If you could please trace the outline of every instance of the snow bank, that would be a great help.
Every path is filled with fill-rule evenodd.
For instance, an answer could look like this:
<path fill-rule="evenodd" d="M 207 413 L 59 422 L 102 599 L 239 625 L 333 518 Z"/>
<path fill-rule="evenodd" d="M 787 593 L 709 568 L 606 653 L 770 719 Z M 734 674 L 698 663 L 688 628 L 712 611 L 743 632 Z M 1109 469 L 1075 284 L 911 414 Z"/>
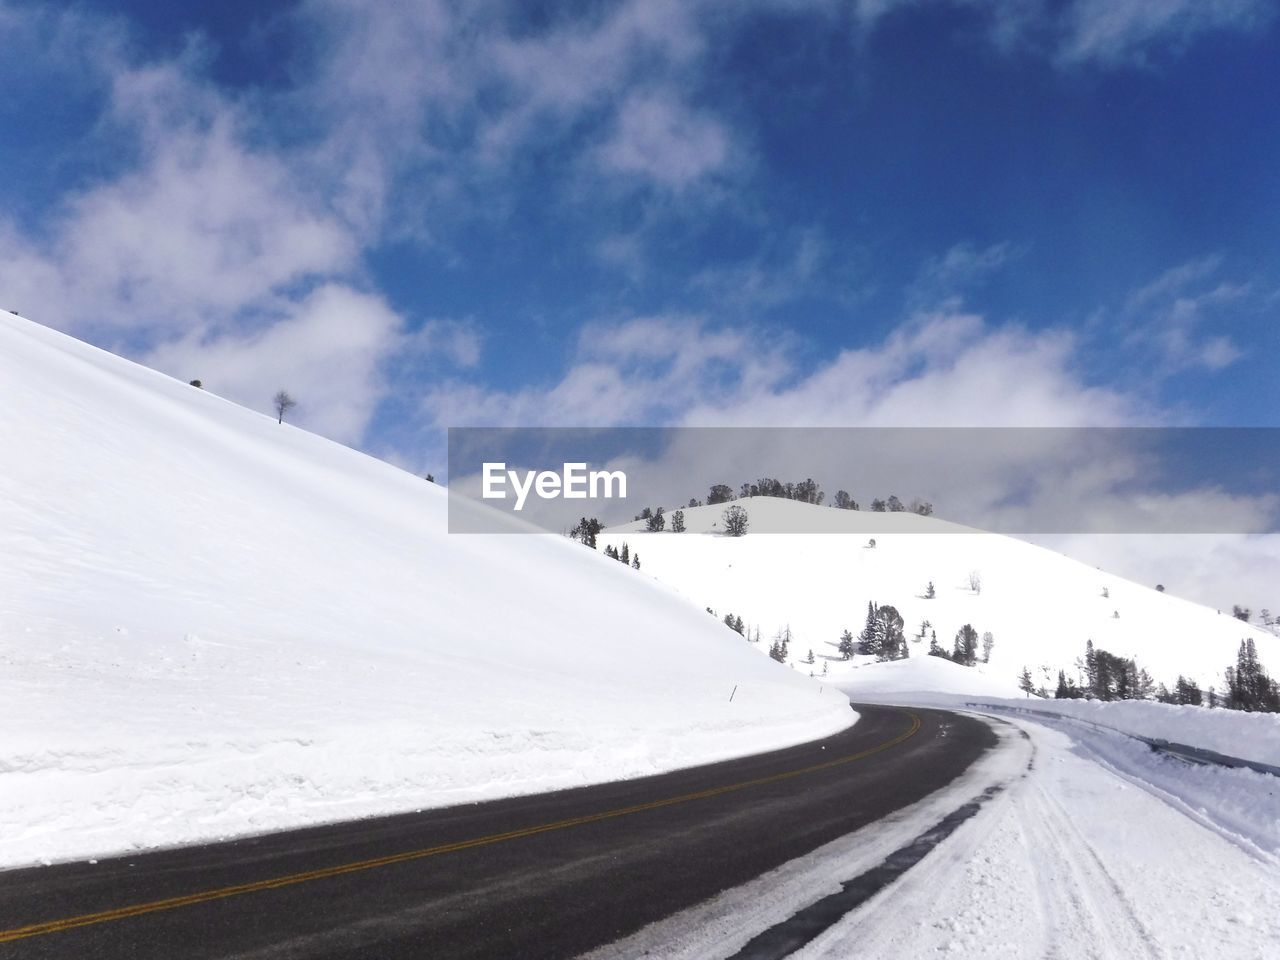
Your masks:
<path fill-rule="evenodd" d="M 673 590 L 581 546 L 553 536 L 448 536 L 445 491 L 425 480 L 226 401 L 142 368 L 14 316 L 0 315 L 0 457 L 0 865 L 70 858 L 553 788 L 643 774 L 781 746 L 835 732 L 853 719 L 843 696 L 766 660 Z"/>
<path fill-rule="evenodd" d="M 1099 701 L 1043 699 L 1023 694 L 1015 685 L 983 665 L 967 668 L 941 658 L 927 657 L 878 664 L 869 658 L 855 657 L 849 670 L 840 674 L 834 684 L 852 700 L 980 710 L 985 705 L 1002 712 L 1013 710 L 1034 717 L 1047 714 L 1081 720 L 1129 735 L 1164 740 L 1210 750 L 1232 757 L 1280 766 L 1280 715 L 1247 713 L 1202 707 L 1170 705 L 1151 701 L 1103 702 Z"/>
<path fill-rule="evenodd" d="M 1184 744 L 1214 751 L 1229 756 L 1280 766 L 1280 714 L 1255 714 L 1200 707 L 1171 705 L 1145 701 L 1108 702 L 1077 700 L 1006 699 L 980 698 L 982 702 L 1010 708 L 1052 713 L 1095 723 L 1127 734 Z"/>
<path fill-rule="evenodd" d="M 936 694 L 957 695 L 966 698 L 1008 698 L 1022 696 L 1012 679 L 986 665 L 965 667 L 946 659 L 924 655 L 897 661 L 878 663 L 873 658 L 856 656 L 850 661 L 847 670 L 838 671 L 836 683 L 852 700 L 902 700 L 903 696 Z"/>

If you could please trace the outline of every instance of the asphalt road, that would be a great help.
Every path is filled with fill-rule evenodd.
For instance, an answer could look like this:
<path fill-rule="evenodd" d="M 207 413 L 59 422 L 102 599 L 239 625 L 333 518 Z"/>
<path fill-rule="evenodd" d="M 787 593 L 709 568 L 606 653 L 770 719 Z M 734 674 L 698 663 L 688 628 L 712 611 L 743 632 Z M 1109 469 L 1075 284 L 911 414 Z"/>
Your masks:
<path fill-rule="evenodd" d="M 519 798 L 340 824 L 231 842 L 83 863 L 0 872 L 0 957 L 99 958 L 415 958 L 569 958 L 709 898 L 915 801 L 948 783 L 996 741 L 987 724 L 947 712 L 858 705 L 862 720 L 840 735 L 797 747 L 659 776 Z"/>

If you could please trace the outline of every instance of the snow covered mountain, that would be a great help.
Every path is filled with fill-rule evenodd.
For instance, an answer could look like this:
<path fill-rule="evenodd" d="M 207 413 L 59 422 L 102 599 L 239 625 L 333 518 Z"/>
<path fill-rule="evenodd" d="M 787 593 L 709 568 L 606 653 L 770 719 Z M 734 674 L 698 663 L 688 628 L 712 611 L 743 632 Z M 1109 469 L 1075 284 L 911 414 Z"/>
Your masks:
<path fill-rule="evenodd" d="M 448 536 L 445 491 L 420 478 L 6 313 L 0 327 L 0 701 L 0 864 L 31 862 L 553 788 L 656 771 L 805 740 L 835 731 L 853 720 L 844 697 L 761 657 L 673 590 L 556 536 Z"/>
<path fill-rule="evenodd" d="M 1241 639 L 1253 636 L 1264 665 L 1280 668 L 1280 638 L 1228 615 L 1115 576 L 1025 541 L 955 526 L 937 518 L 906 513 L 865 515 L 785 499 L 756 497 L 737 501 L 749 514 L 748 534 L 739 538 L 723 535 L 723 504 L 684 509 L 685 534 L 642 532 L 643 521 L 612 528 L 601 539 L 602 546 L 627 544 L 642 557 L 642 568 L 682 591 L 699 606 L 742 617 L 747 628 L 759 627 L 765 650 L 775 633 L 789 624 L 792 634 L 788 660 L 798 669 L 825 674 L 853 695 L 896 690 L 1020 696 L 1015 681 L 1025 665 L 1036 683 L 1054 688 L 1059 668 L 1072 676 L 1088 642 L 1144 667 L 1156 681 L 1172 686 L 1179 673 L 1221 690 L 1223 669 L 1234 664 Z M 934 630 L 940 645 L 950 652 L 956 632 L 966 623 L 995 637 L 989 663 L 963 669 L 942 661 L 874 664 L 864 658 L 842 661 L 836 647 L 845 628 L 856 636 L 864 625 L 868 602 L 893 605 L 903 614 L 911 660 L 925 657 Z M 787 533 L 796 530 L 823 530 L 827 533 Z M 811 649 L 816 664 L 803 663 Z M 863 528 L 874 520 L 874 534 Z"/>

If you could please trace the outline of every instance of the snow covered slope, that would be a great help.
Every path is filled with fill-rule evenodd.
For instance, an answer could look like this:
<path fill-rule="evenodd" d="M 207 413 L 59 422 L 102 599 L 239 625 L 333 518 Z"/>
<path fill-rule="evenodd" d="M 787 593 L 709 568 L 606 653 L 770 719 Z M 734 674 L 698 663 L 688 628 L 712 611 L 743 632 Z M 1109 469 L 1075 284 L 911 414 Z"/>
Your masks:
<path fill-rule="evenodd" d="M 641 555 L 642 568 L 687 594 L 697 605 L 741 616 L 748 626 L 760 626 L 765 649 L 776 630 L 791 625 L 790 661 L 799 669 L 821 674 L 825 661 L 829 677 L 856 698 L 860 691 L 949 691 L 973 695 L 1018 696 L 1016 678 L 1024 666 L 1031 668 L 1035 682 L 1053 689 L 1059 667 L 1072 675 L 1088 641 L 1115 654 L 1133 658 L 1158 681 L 1172 685 L 1179 672 L 1221 690 L 1223 668 L 1234 664 L 1241 638 L 1255 637 L 1260 658 L 1274 673 L 1280 671 L 1280 639 L 1232 617 L 1112 575 L 1024 541 L 960 528 L 939 519 L 906 513 L 869 515 L 774 498 L 752 498 L 737 502 L 749 512 L 749 533 L 739 539 L 722 535 L 724 504 L 684 509 L 687 533 L 640 533 L 640 522 L 608 530 L 603 541 L 617 545 L 625 541 Z M 842 630 L 861 631 L 869 601 L 896 606 L 904 617 L 912 659 L 925 656 L 930 642 L 919 635 L 921 622 L 928 619 L 946 651 L 963 623 L 995 636 L 990 664 L 967 669 L 942 661 L 868 665 L 863 657 L 843 663 L 836 649 Z M 853 532 L 870 519 L 878 525 L 874 533 Z M 796 529 L 833 531 L 806 534 L 770 532 Z M 981 580 L 980 592 L 970 588 L 971 572 Z M 933 581 L 936 598 L 924 599 L 928 582 Z M 812 648 L 816 661 L 813 667 L 802 662 Z"/>
<path fill-rule="evenodd" d="M 774 747 L 834 732 L 852 720 L 845 698 L 761 657 L 672 590 L 563 538 L 548 536 L 447 536 L 445 491 L 424 480 L 8 314 L 0 316 L 0 793 L 0 864 L 16 864 L 530 791 L 638 774 Z"/>

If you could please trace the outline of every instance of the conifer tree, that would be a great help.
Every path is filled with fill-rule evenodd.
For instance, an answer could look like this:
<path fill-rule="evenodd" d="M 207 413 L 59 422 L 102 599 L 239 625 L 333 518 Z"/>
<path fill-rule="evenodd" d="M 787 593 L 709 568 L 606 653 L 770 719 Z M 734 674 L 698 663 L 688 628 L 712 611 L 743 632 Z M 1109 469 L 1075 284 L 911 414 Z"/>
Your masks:
<path fill-rule="evenodd" d="M 975 665 L 977 658 L 978 634 L 971 624 L 965 624 L 957 633 L 954 640 L 952 658 L 956 663 L 968 666 Z"/>
<path fill-rule="evenodd" d="M 1028 697 L 1034 690 L 1034 683 L 1029 668 L 1024 667 L 1019 677 L 1019 687 Z"/>

